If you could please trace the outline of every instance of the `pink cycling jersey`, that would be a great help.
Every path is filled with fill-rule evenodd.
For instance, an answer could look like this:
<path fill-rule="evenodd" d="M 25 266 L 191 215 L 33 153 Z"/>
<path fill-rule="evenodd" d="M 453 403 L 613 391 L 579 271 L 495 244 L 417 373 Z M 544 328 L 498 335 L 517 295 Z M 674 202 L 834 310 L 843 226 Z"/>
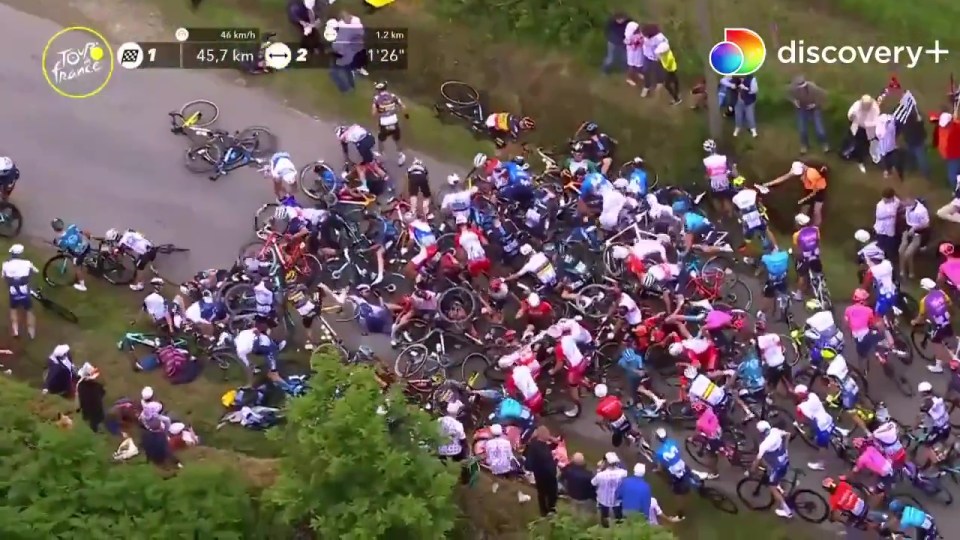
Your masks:
<path fill-rule="evenodd" d="M 947 277 L 955 286 L 960 286 L 960 258 L 952 258 L 948 258 L 939 268 L 940 273 Z"/>
<path fill-rule="evenodd" d="M 716 415 L 711 408 L 707 408 L 702 414 L 700 414 L 696 422 L 696 431 L 708 438 L 715 439 L 720 437 L 721 429 L 718 417 Z"/>
<path fill-rule="evenodd" d="M 706 314 L 704 323 L 707 330 L 715 330 L 723 328 L 729 325 L 732 320 L 732 316 L 727 312 L 719 310 L 712 310 Z"/>
<path fill-rule="evenodd" d="M 856 462 L 855 467 L 856 470 L 866 470 L 871 472 L 880 477 L 885 477 L 891 475 L 893 471 L 891 462 L 879 451 L 874 446 L 867 446 L 861 453 Z"/>
<path fill-rule="evenodd" d="M 874 316 L 874 310 L 866 305 L 858 304 L 852 304 L 845 309 L 844 316 L 850 330 L 854 337 L 859 339 L 868 333 L 870 329 L 870 324 Z"/>

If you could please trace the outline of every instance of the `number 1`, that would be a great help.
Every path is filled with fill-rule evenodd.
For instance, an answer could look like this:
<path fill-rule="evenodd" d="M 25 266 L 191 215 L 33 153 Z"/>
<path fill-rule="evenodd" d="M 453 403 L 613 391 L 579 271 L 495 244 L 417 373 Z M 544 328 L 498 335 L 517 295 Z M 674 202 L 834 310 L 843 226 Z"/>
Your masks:
<path fill-rule="evenodd" d="M 151 63 L 155 62 L 156 56 L 156 49 L 154 48 L 150 48 L 147 50 L 147 54 L 149 61 Z"/>

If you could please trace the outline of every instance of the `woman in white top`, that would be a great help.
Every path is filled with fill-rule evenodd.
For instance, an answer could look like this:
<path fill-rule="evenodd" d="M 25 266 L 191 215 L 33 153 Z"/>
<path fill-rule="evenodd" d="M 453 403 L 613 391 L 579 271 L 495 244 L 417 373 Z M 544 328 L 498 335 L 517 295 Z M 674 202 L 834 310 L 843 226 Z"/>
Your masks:
<path fill-rule="evenodd" d="M 904 212 L 907 228 L 902 235 L 899 249 L 900 257 L 900 274 L 905 275 L 912 279 L 915 277 L 915 263 L 914 258 L 918 250 L 928 244 L 930 236 L 930 217 L 929 212 L 924 203 L 917 199 L 910 199 L 904 205 Z"/>
<path fill-rule="evenodd" d="M 639 83 L 642 76 L 642 71 L 644 63 L 643 46 L 643 37 L 638 23 L 632 21 L 627 24 L 624 34 L 624 42 L 626 49 L 626 53 L 628 69 L 626 83 L 634 87 Z"/>
<path fill-rule="evenodd" d="M 667 39 L 661 32 L 657 24 L 645 24 L 641 29 L 643 40 L 642 46 L 644 86 L 641 96 L 646 97 L 651 89 L 654 89 L 661 85 L 664 79 L 664 70 L 657 52 L 657 48 L 662 44 L 667 43 Z"/>
<path fill-rule="evenodd" d="M 847 116 L 850 123 L 850 133 L 853 139 L 853 147 L 850 154 L 852 159 L 857 161 L 861 172 L 866 173 L 865 162 L 870 146 L 870 142 L 876 139 L 876 128 L 880 114 L 880 107 L 871 96 L 865 95 L 849 107 Z"/>

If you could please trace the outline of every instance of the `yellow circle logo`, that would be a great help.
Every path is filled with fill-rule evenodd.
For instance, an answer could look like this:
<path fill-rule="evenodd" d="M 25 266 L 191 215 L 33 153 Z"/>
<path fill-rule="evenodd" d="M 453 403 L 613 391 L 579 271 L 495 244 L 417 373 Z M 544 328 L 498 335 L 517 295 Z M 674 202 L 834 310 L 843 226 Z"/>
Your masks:
<path fill-rule="evenodd" d="M 103 35 L 89 27 L 75 26 L 63 29 L 50 38 L 43 51 L 41 60 L 44 77 L 49 86 L 59 95 L 73 99 L 85 99 L 100 93 L 110 80 L 114 70 L 114 52 Z"/>

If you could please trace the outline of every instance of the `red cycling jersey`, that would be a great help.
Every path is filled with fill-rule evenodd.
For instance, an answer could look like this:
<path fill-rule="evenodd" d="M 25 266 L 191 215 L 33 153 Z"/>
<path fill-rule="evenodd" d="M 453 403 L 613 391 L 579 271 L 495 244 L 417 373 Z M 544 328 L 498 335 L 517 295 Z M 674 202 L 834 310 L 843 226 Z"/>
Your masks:
<path fill-rule="evenodd" d="M 623 417 L 623 409 L 620 399 L 614 396 L 608 395 L 601 399 L 598 403 L 596 409 L 597 415 L 608 422 L 615 422 Z"/>
<path fill-rule="evenodd" d="M 841 480 L 837 485 L 829 500 L 829 504 L 832 511 L 846 512 L 855 516 L 861 516 L 867 508 L 866 504 L 847 482 Z"/>
<path fill-rule="evenodd" d="M 533 318 L 543 318 L 549 316 L 552 311 L 552 307 L 547 301 L 541 301 L 535 308 L 529 305 L 525 299 L 521 303 L 521 307 L 527 316 Z"/>

